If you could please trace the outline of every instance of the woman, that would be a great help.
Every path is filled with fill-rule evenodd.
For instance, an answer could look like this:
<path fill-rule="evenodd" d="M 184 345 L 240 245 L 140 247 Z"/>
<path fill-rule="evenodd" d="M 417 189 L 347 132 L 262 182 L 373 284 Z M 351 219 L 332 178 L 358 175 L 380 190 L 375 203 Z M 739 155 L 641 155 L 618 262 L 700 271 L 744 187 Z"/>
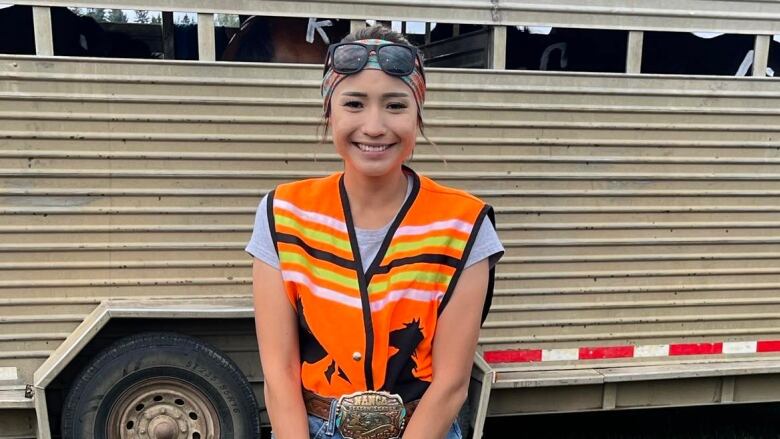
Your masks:
<path fill-rule="evenodd" d="M 281 185 L 261 201 L 248 251 L 254 256 L 253 273 L 256 323 L 265 383 L 265 400 L 275 437 L 280 439 L 339 438 L 461 438 L 455 419 L 466 397 L 479 330 L 492 295 L 493 265 L 504 252 L 492 224 L 492 208 L 467 193 L 439 185 L 403 165 L 412 156 L 418 130 L 422 131 L 422 106 L 425 95 L 425 79 L 421 60 L 415 48 L 402 36 L 386 28 L 379 26 L 358 30 L 328 50 L 322 87 L 326 125 L 331 127 L 334 146 L 344 162 L 344 173 Z"/>

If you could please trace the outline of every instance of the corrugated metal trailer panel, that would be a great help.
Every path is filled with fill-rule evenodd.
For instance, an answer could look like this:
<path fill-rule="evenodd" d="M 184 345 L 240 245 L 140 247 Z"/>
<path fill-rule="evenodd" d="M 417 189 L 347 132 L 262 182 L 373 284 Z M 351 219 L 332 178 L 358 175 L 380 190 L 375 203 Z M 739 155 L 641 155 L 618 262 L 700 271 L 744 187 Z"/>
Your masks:
<path fill-rule="evenodd" d="M 245 14 L 300 17 L 316 17 L 418 21 L 513 25 L 540 25 L 561 27 L 603 28 L 645 30 L 691 31 L 715 30 L 722 32 L 757 34 L 780 34 L 780 4 L 771 1 L 749 0 L 742 1 L 726 0 L 683 0 L 662 2 L 647 0 L 618 1 L 610 0 L 538 0 L 532 3 L 513 0 L 432 0 L 421 1 L 401 0 L 319 0 L 285 1 L 227 0 L 216 2 L 192 0 L 145 1 L 141 0 L 87 0 L 77 3 L 81 7 L 98 7 Z M 39 5 L 73 6 L 73 2 L 57 0 L 26 0 L 22 4 Z"/>
<path fill-rule="evenodd" d="M 780 93 L 772 79 L 648 76 L 448 70 L 432 70 L 426 133 L 437 142 L 442 155 L 429 145 L 420 144 L 412 166 L 422 173 L 473 191 L 496 206 L 500 233 L 508 252 L 500 267 L 494 306 L 481 335 L 481 350 L 576 349 L 583 346 L 780 339 L 780 240 L 776 237 L 780 222 Z M 20 380 L 29 382 L 34 370 L 102 298 L 119 297 L 249 296 L 250 262 L 243 251 L 259 198 L 279 182 L 335 171 L 340 165 L 329 144 L 319 144 L 318 66 L 306 66 L 0 57 L 0 366 L 19 366 Z M 583 367 L 583 361 L 528 363 L 528 368 Z M 657 364 L 670 358 L 616 359 L 606 364 Z M 756 357 L 736 352 L 728 358 Z"/>
<path fill-rule="evenodd" d="M 0 435 L 13 439 L 26 439 L 35 438 L 33 431 L 35 424 L 35 415 L 33 411 L 28 411 L 17 409 L 12 409 L 8 410 L 0 410 Z"/>

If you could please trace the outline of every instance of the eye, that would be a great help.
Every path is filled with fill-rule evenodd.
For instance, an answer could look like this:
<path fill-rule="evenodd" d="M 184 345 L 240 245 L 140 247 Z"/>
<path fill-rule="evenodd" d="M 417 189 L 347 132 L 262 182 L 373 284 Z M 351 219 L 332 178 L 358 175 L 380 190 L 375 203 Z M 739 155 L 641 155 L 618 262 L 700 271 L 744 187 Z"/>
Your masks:
<path fill-rule="evenodd" d="M 354 100 L 350 100 L 352 101 L 348 101 L 343 104 L 346 107 L 353 108 L 358 109 L 356 108 L 361 108 L 363 107 L 363 103 L 360 101 Z"/>
<path fill-rule="evenodd" d="M 404 103 L 400 102 L 398 102 L 388 103 L 387 107 L 392 110 L 402 110 L 408 108 L 408 105 Z"/>

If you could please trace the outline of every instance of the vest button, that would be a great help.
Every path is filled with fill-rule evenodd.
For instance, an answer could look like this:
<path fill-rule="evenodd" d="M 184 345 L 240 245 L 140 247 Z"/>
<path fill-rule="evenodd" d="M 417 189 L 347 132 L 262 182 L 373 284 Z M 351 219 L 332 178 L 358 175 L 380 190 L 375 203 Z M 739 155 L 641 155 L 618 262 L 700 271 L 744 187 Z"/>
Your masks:
<path fill-rule="evenodd" d="M 360 361 L 362 358 L 362 354 L 359 352 L 354 352 L 352 355 L 353 360 L 358 361 Z"/>

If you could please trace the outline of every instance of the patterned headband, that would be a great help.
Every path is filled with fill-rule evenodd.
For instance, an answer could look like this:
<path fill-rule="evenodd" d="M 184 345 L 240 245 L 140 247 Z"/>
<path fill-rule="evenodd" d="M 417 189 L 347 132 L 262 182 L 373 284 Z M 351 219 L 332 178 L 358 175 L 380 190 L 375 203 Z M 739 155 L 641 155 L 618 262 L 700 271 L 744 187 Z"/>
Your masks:
<path fill-rule="evenodd" d="M 416 67 L 410 75 L 398 77 L 411 88 L 417 104 L 418 110 L 418 115 L 422 118 L 422 109 L 425 98 L 426 84 L 419 58 L 415 62 Z M 321 89 L 321 94 L 324 100 L 323 104 L 323 108 L 326 115 L 330 115 L 330 104 L 333 93 L 337 85 L 345 78 L 350 75 L 338 73 L 329 67 L 323 78 Z M 381 70 L 376 54 L 372 52 L 369 56 L 368 61 L 363 70 L 370 69 Z M 390 44 L 393 42 L 377 39 L 356 40 L 357 43 L 361 43 L 369 45 L 379 45 Z"/>

